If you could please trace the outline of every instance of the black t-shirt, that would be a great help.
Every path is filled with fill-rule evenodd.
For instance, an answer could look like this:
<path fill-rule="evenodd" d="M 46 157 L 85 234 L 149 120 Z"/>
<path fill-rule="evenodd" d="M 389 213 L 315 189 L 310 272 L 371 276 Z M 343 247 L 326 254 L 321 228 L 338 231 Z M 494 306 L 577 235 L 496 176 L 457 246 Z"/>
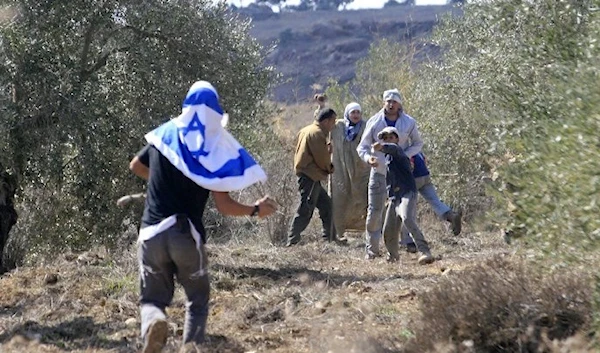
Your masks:
<path fill-rule="evenodd" d="M 416 193 L 417 192 L 415 179 L 411 170 L 411 166 L 410 161 L 402 149 L 398 145 L 384 142 L 382 152 L 386 154 L 387 174 L 387 180 L 388 196 L 392 199 L 401 198 L 406 193 L 411 191 Z"/>
<path fill-rule="evenodd" d="M 149 168 L 149 175 L 144 212 L 142 218 L 142 228 L 149 225 L 154 225 L 175 214 L 182 214 L 187 216 L 201 235 L 204 242 L 206 241 L 205 231 L 202 221 L 203 212 L 209 196 L 209 190 L 203 188 L 195 183 L 176 168 L 152 145 L 146 145 L 137 155 L 139 161 Z"/>

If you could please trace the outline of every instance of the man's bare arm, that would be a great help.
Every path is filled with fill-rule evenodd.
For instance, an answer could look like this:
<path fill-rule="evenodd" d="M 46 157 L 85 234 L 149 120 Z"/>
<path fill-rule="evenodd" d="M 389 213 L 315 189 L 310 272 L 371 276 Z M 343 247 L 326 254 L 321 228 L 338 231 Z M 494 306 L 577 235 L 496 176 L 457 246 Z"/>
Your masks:
<path fill-rule="evenodd" d="M 248 216 L 252 214 L 255 206 L 258 206 L 258 216 L 261 218 L 271 215 L 277 208 L 275 201 L 266 196 L 259 200 L 252 206 L 242 204 L 231 198 L 228 192 L 216 192 L 212 192 L 214 198 L 217 210 L 222 214 L 232 216 Z"/>
<path fill-rule="evenodd" d="M 135 156 L 131 161 L 129 167 L 132 172 L 137 176 L 143 178 L 144 180 L 148 180 L 149 176 L 149 168 L 145 165 L 139 160 L 138 156 Z"/>

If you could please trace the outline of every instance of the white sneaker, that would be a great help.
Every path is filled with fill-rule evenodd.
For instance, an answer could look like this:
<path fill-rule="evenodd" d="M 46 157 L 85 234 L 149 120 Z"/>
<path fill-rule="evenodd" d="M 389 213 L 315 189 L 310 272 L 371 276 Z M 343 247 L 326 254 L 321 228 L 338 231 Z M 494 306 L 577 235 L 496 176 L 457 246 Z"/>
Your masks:
<path fill-rule="evenodd" d="M 434 262 L 435 260 L 433 256 L 429 253 L 421 253 L 421 255 L 418 259 L 418 263 L 421 265 L 429 264 Z"/>

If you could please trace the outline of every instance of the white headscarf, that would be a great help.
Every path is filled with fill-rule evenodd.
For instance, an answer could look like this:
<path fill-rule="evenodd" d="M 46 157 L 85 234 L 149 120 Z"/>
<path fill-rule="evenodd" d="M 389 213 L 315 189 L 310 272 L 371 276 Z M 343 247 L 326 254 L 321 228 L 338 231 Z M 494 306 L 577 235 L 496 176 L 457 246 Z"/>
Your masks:
<path fill-rule="evenodd" d="M 349 116 L 350 112 L 357 110 L 362 112 L 361 106 L 355 102 L 350 102 L 346 107 L 344 112 L 345 128 L 345 133 L 346 141 L 353 141 L 356 137 L 360 131 L 362 123 L 362 119 L 356 124 L 352 123 Z"/>
<path fill-rule="evenodd" d="M 226 192 L 239 190 L 260 181 L 265 182 L 267 177 L 264 171 L 249 154 L 225 128 L 228 119 L 219 104 L 217 90 L 207 81 L 198 81 L 192 85 L 183 103 L 181 115 L 167 122 L 145 135 L 146 140 L 155 147 L 181 172 L 197 184 L 209 190 Z"/>

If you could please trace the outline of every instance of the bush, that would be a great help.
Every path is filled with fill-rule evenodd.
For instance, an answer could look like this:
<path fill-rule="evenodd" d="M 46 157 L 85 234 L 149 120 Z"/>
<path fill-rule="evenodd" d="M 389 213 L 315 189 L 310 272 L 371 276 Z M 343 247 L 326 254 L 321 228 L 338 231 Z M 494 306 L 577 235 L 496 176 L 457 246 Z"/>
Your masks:
<path fill-rule="evenodd" d="M 597 248 L 600 226 L 595 207 L 600 200 L 600 180 L 598 176 L 600 152 L 597 146 L 597 131 L 600 126 L 598 86 L 598 47 L 595 42 L 600 34 L 600 19 L 592 1 L 539 1 L 501 0 L 503 1 L 469 3 L 464 8 L 464 17 L 448 19 L 437 29 L 435 40 L 444 50 L 442 60 L 431 67 L 440 75 L 432 82 L 447 92 L 446 96 L 437 93 L 437 101 L 460 112 L 458 126 L 467 126 L 468 133 L 484 138 L 478 144 L 479 153 L 487 159 L 487 174 L 494 180 L 487 194 L 494 196 L 498 207 L 492 214 L 493 222 L 507 227 L 512 235 L 522 235 L 535 240 L 530 243 L 554 253 L 571 254 L 570 246 L 591 250 Z"/>
<path fill-rule="evenodd" d="M 555 339 L 562 340 L 588 328 L 592 318 L 591 310 L 592 290 L 589 276 L 579 273 L 562 272 L 550 275 L 543 274 L 526 264 L 501 258 L 494 258 L 485 263 L 465 271 L 456 276 L 450 275 L 439 282 L 435 287 L 420 298 L 421 318 L 415 332 L 415 341 L 411 343 L 414 347 L 419 347 L 418 351 L 432 350 L 436 344 L 450 343 L 471 345 L 478 352 L 540 352 L 544 344 L 544 336 L 551 341 Z"/>
<path fill-rule="evenodd" d="M 582 255 L 572 248 L 596 249 L 600 235 L 600 220 L 597 216 L 597 206 L 600 202 L 600 153 L 596 134 L 600 127 L 599 102 L 599 48 L 596 42 L 600 32 L 600 16 L 593 1 L 542 1 L 501 0 L 490 2 L 470 2 L 465 5 L 463 16 L 447 17 L 435 28 L 431 42 L 441 49 L 441 54 L 417 65 L 414 52 L 400 45 L 383 41 L 372 46 L 368 57 L 357 65 L 357 79 L 349 85 L 332 84 L 328 92 L 331 101 L 343 106 L 350 99 L 360 101 L 368 115 L 380 106 L 379 91 L 397 86 L 404 94 L 405 110 L 416 118 L 425 141 L 424 150 L 442 198 L 454 206 L 479 214 L 490 211 L 491 223 L 507 229 L 511 235 L 523 235 L 539 248 L 576 259 Z"/>

